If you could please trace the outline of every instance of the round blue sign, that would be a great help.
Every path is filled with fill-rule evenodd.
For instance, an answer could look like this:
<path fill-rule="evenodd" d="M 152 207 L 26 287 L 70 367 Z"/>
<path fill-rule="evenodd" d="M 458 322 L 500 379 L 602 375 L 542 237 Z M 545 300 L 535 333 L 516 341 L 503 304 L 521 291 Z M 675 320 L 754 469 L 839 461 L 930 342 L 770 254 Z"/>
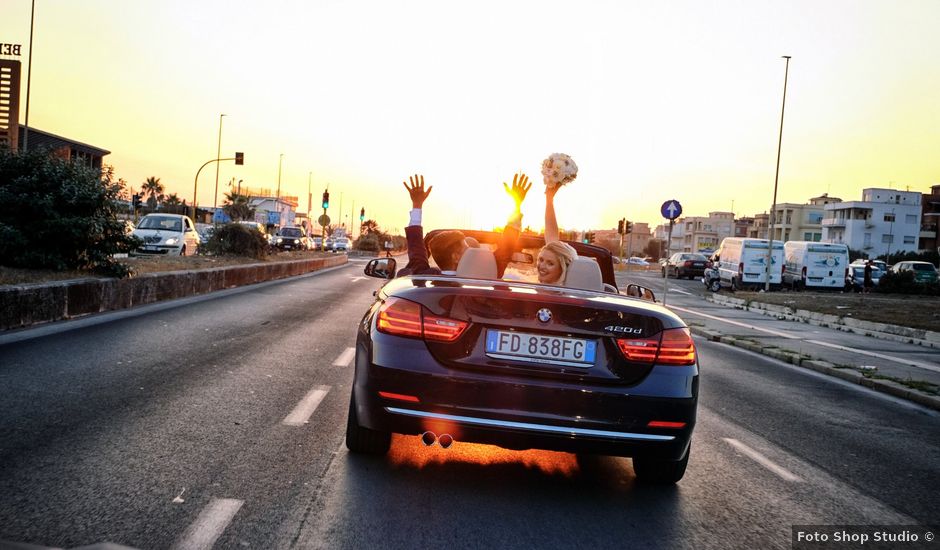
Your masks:
<path fill-rule="evenodd" d="M 675 200 L 668 200 L 662 204 L 661 209 L 661 213 L 663 217 L 670 220 L 674 220 L 680 216 L 682 212 L 682 208 L 680 203 Z"/>

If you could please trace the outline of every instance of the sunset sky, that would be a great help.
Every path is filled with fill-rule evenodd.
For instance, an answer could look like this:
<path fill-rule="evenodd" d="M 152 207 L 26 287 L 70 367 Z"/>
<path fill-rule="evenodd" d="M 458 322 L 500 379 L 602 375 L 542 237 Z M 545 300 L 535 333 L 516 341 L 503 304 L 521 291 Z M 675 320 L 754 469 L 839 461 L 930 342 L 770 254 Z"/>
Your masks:
<path fill-rule="evenodd" d="M 335 221 L 342 192 L 344 215 L 362 207 L 385 228 L 402 230 L 410 204 L 401 183 L 411 173 L 423 173 L 434 189 L 426 207 L 425 227 L 501 226 L 512 205 L 500 186 L 521 169 L 538 181 L 524 209 L 527 225 L 542 228 L 544 201 L 539 170 L 542 159 L 555 151 L 570 154 L 580 166 L 579 178 L 557 196 L 558 219 L 563 228 L 613 228 L 620 217 L 657 225 L 662 201 L 678 198 L 689 216 L 733 208 L 738 216 L 767 211 L 772 199 L 784 73 L 783 55 L 791 55 L 778 202 L 801 202 L 823 193 L 858 201 L 863 187 L 888 187 L 924 191 L 940 180 L 940 1 L 925 1 L 685 2 L 408 2 L 120 0 L 36 0 L 30 125 L 112 151 L 105 160 L 136 189 L 148 176 L 158 176 L 168 189 L 191 202 L 196 169 L 216 154 L 219 114 L 224 112 L 222 156 L 245 151 L 246 166 L 221 165 L 220 196 L 232 177 L 254 187 L 276 187 L 279 155 L 283 153 L 282 192 L 301 196 L 304 211 L 310 172 L 315 205 L 329 183 Z M 1 0 L 0 43 L 23 44 L 24 90 L 31 1 Z M 216 171 L 209 167 L 199 177 L 199 204 L 212 206 Z"/>

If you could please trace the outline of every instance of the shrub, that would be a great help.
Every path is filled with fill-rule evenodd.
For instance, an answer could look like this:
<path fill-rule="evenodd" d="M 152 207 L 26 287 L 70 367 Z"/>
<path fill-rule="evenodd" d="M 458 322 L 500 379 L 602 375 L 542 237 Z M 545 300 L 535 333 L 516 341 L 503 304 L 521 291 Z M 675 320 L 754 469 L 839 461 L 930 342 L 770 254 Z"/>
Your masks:
<path fill-rule="evenodd" d="M 221 225 L 203 247 L 208 253 L 219 255 L 235 255 L 251 257 L 260 259 L 265 257 L 268 252 L 268 243 L 266 239 L 261 233 L 251 226 L 235 223 Z"/>
<path fill-rule="evenodd" d="M 896 272 L 888 271 L 881 276 L 876 290 L 880 293 L 889 293 L 919 295 L 923 295 L 940 296 L 940 283 L 919 283 L 915 281 L 915 277 L 913 271 L 908 271 Z"/>
<path fill-rule="evenodd" d="M 99 170 L 62 160 L 41 149 L 18 154 L 0 146 L 0 263 L 12 267 L 63 270 L 93 270 L 106 275 L 122 277 L 130 274 L 130 268 L 113 260 L 113 254 L 129 252 L 140 243 L 125 232 L 125 222 L 117 218 L 118 208 L 116 202 L 123 183 L 114 181 L 112 169 Z"/>
<path fill-rule="evenodd" d="M 370 233 L 359 238 L 356 243 L 356 249 L 365 251 L 379 252 L 384 244 L 384 241 L 380 242 L 380 236 L 374 233 Z"/>

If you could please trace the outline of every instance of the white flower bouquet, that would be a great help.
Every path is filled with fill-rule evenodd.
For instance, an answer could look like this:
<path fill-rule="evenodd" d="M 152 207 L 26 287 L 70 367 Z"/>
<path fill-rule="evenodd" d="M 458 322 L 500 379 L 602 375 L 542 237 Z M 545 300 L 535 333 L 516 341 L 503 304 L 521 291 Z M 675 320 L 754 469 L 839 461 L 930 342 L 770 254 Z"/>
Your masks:
<path fill-rule="evenodd" d="M 543 161 L 541 172 L 543 176 L 545 185 L 550 188 L 559 187 L 574 180 L 577 176 L 578 168 L 574 161 L 569 155 L 560 153 L 554 153 Z"/>

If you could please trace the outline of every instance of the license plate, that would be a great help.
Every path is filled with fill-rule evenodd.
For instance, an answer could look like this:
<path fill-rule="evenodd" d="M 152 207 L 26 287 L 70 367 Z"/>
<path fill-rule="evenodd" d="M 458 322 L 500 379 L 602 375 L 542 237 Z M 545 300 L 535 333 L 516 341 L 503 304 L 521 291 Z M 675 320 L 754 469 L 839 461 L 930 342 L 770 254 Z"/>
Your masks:
<path fill-rule="evenodd" d="M 537 363 L 554 364 L 581 367 L 589 367 L 594 364 L 596 353 L 596 341 L 591 340 L 515 332 L 492 330 L 486 330 L 486 354 L 490 357 L 516 360 Z"/>

